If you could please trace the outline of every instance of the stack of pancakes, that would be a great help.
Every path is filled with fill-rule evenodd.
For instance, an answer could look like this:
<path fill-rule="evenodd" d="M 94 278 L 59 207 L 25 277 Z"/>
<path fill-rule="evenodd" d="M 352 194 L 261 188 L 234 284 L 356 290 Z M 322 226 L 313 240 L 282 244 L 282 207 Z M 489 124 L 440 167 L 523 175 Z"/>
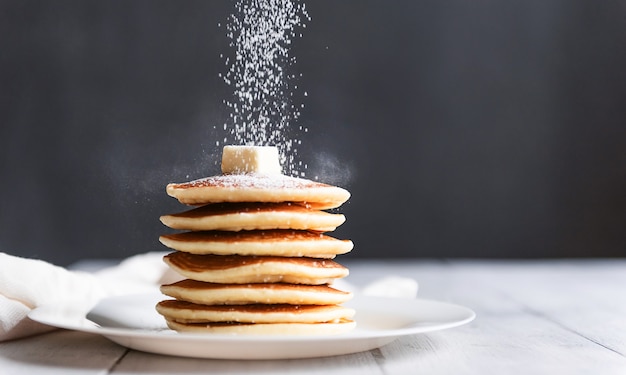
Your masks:
<path fill-rule="evenodd" d="M 279 175 L 247 174 L 224 174 L 189 182 L 168 184 L 167 193 L 187 205 L 200 206 L 181 213 L 162 216 L 161 221 L 169 227 L 183 232 L 160 236 L 161 243 L 177 251 L 165 256 L 165 262 L 186 279 L 175 283 L 161 286 L 161 292 L 174 299 L 162 300 L 157 306 L 157 311 L 164 316 L 169 327 L 177 331 L 196 332 L 265 334 L 293 334 L 338 333 L 351 329 L 356 325 L 352 319 L 355 311 L 340 305 L 352 297 L 351 293 L 332 288 L 332 282 L 347 275 L 348 269 L 332 260 L 337 255 L 352 251 L 352 241 L 333 238 L 323 233 L 333 230 L 345 221 L 345 215 L 323 211 L 339 207 L 351 195 L 341 188 L 304 179 Z"/>

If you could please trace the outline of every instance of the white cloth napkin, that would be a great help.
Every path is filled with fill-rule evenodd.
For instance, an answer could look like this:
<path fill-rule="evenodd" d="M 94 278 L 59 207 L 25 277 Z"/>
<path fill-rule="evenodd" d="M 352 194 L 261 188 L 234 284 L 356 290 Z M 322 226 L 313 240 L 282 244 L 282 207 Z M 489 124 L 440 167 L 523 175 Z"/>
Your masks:
<path fill-rule="evenodd" d="M 40 260 L 20 258 L 0 252 L 0 342 L 46 332 L 52 328 L 28 319 L 28 313 L 36 307 L 51 304 L 67 304 L 86 314 L 100 299 L 118 295 L 155 292 L 160 284 L 173 282 L 181 278 L 169 269 L 162 260 L 164 253 L 155 252 L 137 255 L 126 259 L 117 265 L 94 273 L 68 270 Z M 407 298 L 416 298 L 418 286 L 414 279 L 393 276 L 377 280 L 359 290 L 343 280 L 337 280 L 336 288 L 366 295 Z"/>
<path fill-rule="evenodd" d="M 118 295 L 149 292 L 154 292 L 160 283 L 169 282 L 164 279 L 172 276 L 162 259 L 163 253 L 147 253 L 128 258 L 116 266 L 92 273 L 73 271 L 39 260 L 17 257 L 0 252 L 0 341 L 14 339 L 44 332 L 51 328 L 30 320 L 26 316 L 33 308 L 48 304 L 59 304 L 68 303 L 78 310 L 87 311 L 102 298 Z"/>

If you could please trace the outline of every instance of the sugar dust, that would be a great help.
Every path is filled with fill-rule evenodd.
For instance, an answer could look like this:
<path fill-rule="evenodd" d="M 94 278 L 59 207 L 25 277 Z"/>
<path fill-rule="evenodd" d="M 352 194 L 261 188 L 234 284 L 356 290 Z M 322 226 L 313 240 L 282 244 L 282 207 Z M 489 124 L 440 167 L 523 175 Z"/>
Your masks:
<path fill-rule="evenodd" d="M 286 174 L 304 176 L 307 165 L 297 160 L 297 149 L 302 140 L 295 135 L 309 131 L 300 125 L 295 133 L 294 129 L 305 104 L 299 101 L 297 80 L 302 76 L 294 72 L 296 58 L 290 55 L 290 49 L 294 40 L 302 36 L 301 32 L 310 19 L 304 3 L 293 0 L 237 0 L 234 5 L 234 11 L 228 19 L 225 28 L 231 51 L 231 55 L 221 55 L 228 70 L 219 75 L 233 91 L 232 97 L 223 101 L 229 110 L 229 116 L 224 125 L 225 136 L 223 140 L 223 144 L 235 144 L 264 146 L 271 145 L 279 147 L 280 161 Z"/>

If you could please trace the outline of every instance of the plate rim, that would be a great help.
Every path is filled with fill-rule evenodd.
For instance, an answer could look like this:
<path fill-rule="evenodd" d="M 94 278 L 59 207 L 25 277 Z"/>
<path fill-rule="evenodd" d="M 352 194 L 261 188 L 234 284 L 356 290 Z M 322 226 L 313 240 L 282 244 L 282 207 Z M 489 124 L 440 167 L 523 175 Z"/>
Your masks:
<path fill-rule="evenodd" d="M 286 345 L 307 343 L 313 345 L 318 345 L 331 342 L 335 344 L 350 342 L 361 345 L 366 345 L 368 350 L 385 345 L 401 337 L 453 328 L 469 323 L 476 318 L 476 313 L 468 307 L 453 303 L 421 298 L 402 298 L 355 295 L 353 303 L 369 304 L 378 303 L 383 312 L 389 304 L 411 304 L 411 308 L 436 308 L 453 309 L 464 317 L 443 322 L 390 329 L 360 331 L 356 329 L 345 333 L 333 335 L 248 335 L 193 333 L 180 333 L 167 329 L 102 327 L 87 319 L 87 312 L 79 312 L 58 304 L 43 305 L 34 309 L 28 314 L 29 318 L 40 323 L 55 327 L 100 335 L 123 346 L 137 350 L 168 355 L 193 357 L 235 359 L 251 359 L 244 357 L 219 355 L 214 357 L 209 353 L 199 355 L 175 353 L 159 349 L 151 349 L 156 342 L 189 343 L 210 345 L 221 344 L 227 345 L 240 344 L 251 344 Z M 66 322 L 59 318 L 61 310 L 73 314 Z M 119 298 L 132 298 L 133 294 L 106 298 L 101 301 Z M 252 358 L 253 359 L 279 359 L 279 357 L 271 356 Z M 345 351 L 339 354 L 355 353 L 363 350 Z M 284 357 L 287 358 L 306 358 L 306 355 Z M 142 341 L 154 341 L 150 343 L 142 343 Z M 145 296 L 152 293 L 142 293 Z"/>
<path fill-rule="evenodd" d="M 355 295 L 354 300 L 359 302 L 364 301 L 385 301 L 397 303 L 401 302 L 420 305 L 428 305 L 464 311 L 466 315 L 463 319 L 453 320 L 443 323 L 434 323 L 430 325 L 416 326 L 365 332 L 352 331 L 336 335 L 247 335 L 200 333 L 180 333 L 167 329 L 159 330 L 155 329 L 133 328 L 103 327 L 95 324 L 91 327 L 74 324 L 65 324 L 61 322 L 55 322 L 45 318 L 50 310 L 58 311 L 59 304 L 48 304 L 37 307 L 29 312 L 29 318 L 40 323 L 59 328 L 101 334 L 129 334 L 135 336 L 178 336 L 188 338 L 193 340 L 205 338 L 209 338 L 252 341 L 281 340 L 292 341 L 307 340 L 320 338 L 345 339 L 352 339 L 363 336 L 370 337 L 378 337 L 401 336 L 446 329 L 466 324 L 476 319 L 476 313 L 471 309 L 463 305 L 431 299 L 419 298 L 400 298 L 392 297 Z M 111 299 L 131 297 L 135 295 L 130 294 L 106 298 L 100 301 Z M 74 317 L 78 319 L 83 319 L 90 322 L 85 313 L 74 312 L 81 317 Z M 143 296 L 151 293 L 143 293 L 138 295 Z"/>

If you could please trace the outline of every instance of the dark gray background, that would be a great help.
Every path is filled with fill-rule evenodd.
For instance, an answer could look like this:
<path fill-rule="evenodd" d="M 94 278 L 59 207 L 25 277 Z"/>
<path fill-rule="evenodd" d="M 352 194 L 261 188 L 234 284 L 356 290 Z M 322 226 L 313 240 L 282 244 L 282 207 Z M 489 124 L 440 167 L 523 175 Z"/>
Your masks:
<path fill-rule="evenodd" d="M 353 239 L 356 245 L 349 257 L 549 257 L 623 256 L 626 248 L 626 1 L 565 0 L 485 1 L 314 1 L 306 3 L 312 19 L 293 49 L 302 77 L 298 84 L 308 92 L 300 123 L 308 128 L 298 157 L 309 164 L 308 175 L 348 188 L 354 196 L 342 209 L 348 220 L 335 236 Z M 223 24 L 232 7 L 231 1 L 0 1 L 0 250 L 17 255 L 42 258 L 63 265 L 82 258 L 117 258 L 152 250 L 165 250 L 156 239 L 165 230 L 157 216 L 183 209 L 164 193 L 165 184 L 217 173 L 220 150 L 214 146 L 228 113 L 222 102 L 230 92 L 217 76 L 226 70 L 218 54 L 228 52 Z"/>

